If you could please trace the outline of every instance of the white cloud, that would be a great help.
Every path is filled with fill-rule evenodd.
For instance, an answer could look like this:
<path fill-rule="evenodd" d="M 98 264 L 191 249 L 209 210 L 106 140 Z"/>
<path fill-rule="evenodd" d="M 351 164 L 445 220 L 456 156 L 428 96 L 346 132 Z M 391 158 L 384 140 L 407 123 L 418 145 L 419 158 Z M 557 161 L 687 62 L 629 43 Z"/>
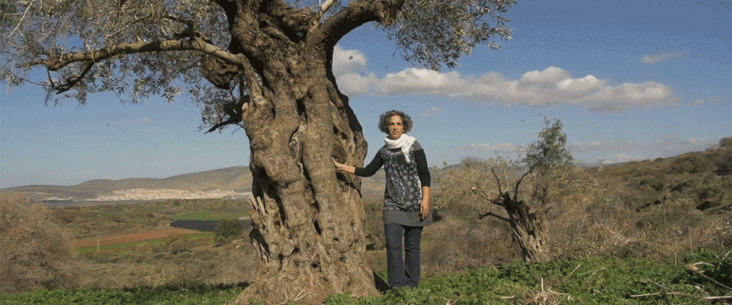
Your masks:
<path fill-rule="evenodd" d="M 460 76 L 457 72 L 441 73 L 436 71 L 425 69 L 409 68 L 400 72 L 387 74 L 384 79 L 380 80 L 373 87 L 376 92 L 382 94 L 441 94 L 448 94 L 461 84 Z"/>
<path fill-rule="evenodd" d="M 603 164 L 633 161 L 648 160 L 677 156 L 684 153 L 694 151 L 702 151 L 717 144 L 718 140 L 692 138 L 683 138 L 676 136 L 670 135 L 661 139 L 653 140 L 630 141 L 626 140 L 581 142 L 574 142 L 569 145 L 570 153 L 579 161 L 591 163 L 601 160 Z M 512 157 L 520 157 L 525 150 L 523 146 L 511 143 L 489 144 L 474 144 L 463 145 L 457 150 L 481 153 L 496 153 L 500 155 Z"/>
<path fill-rule="evenodd" d="M 687 138 L 683 138 L 676 136 L 668 136 L 661 139 L 646 141 L 631 141 L 623 140 L 599 142 L 599 141 L 587 143 L 577 142 L 571 144 L 570 152 L 576 157 L 580 156 L 587 161 L 602 159 L 606 163 L 612 163 L 661 158 L 673 157 L 691 151 L 702 151 L 716 144 L 718 141 L 709 139 Z"/>
<path fill-rule="evenodd" d="M 604 142 L 597 141 L 588 143 L 576 142 L 571 144 L 571 152 L 602 152 L 621 151 L 625 152 L 632 151 L 672 151 L 679 152 L 668 156 L 673 156 L 685 152 L 703 150 L 716 144 L 718 142 L 710 139 L 682 138 L 675 136 L 667 136 L 667 137 L 651 141 L 631 141 L 623 140 Z"/>
<path fill-rule="evenodd" d="M 421 114 L 419 115 L 422 117 L 427 117 L 432 115 L 440 111 L 440 108 L 434 106 L 429 109 Z"/>
<path fill-rule="evenodd" d="M 687 57 L 688 55 L 687 53 L 673 52 L 671 53 L 660 54 L 650 55 L 644 56 L 641 60 L 642 63 L 647 64 L 653 64 L 668 60 L 676 59 L 681 58 Z"/>
<path fill-rule="evenodd" d="M 510 153 L 520 152 L 523 148 L 515 144 L 509 143 L 501 143 L 499 144 L 469 144 L 458 149 L 461 150 L 468 151 L 485 152 Z"/>
<path fill-rule="evenodd" d="M 357 50 L 343 50 L 340 46 L 336 45 L 334 49 L 333 60 L 333 72 L 335 75 L 339 75 L 351 73 L 358 73 L 365 72 L 367 65 L 367 59 L 363 53 Z"/>
<path fill-rule="evenodd" d="M 333 72 L 337 79 L 340 90 L 345 94 L 350 95 L 358 95 L 370 92 L 372 83 L 376 82 L 377 80 L 373 73 L 366 73 L 368 64 L 367 59 L 364 54 L 357 50 L 343 50 L 340 46 L 336 45 L 334 49 L 333 60 Z"/>
<path fill-rule="evenodd" d="M 651 81 L 640 83 L 623 83 L 615 86 L 608 84 L 608 80 L 600 79 L 593 75 L 573 78 L 568 71 L 555 67 L 526 72 L 516 80 L 507 79 L 499 72 L 488 72 L 479 76 L 462 76 L 459 72 L 453 71 L 445 73 L 426 69 L 410 68 L 378 78 L 375 74 L 368 72 L 367 61 L 364 55 L 358 51 L 344 50 L 337 46 L 334 55 L 334 70 L 340 89 L 346 94 L 352 95 L 365 94 L 389 95 L 416 94 L 436 95 L 460 99 L 501 103 L 509 105 L 525 105 L 538 107 L 556 105 L 571 105 L 599 111 L 619 111 L 636 107 L 656 107 L 677 103 L 672 88 L 656 82 Z"/>
<path fill-rule="evenodd" d="M 349 95 L 355 95 L 366 94 L 371 91 L 371 84 L 377 82 L 378 80 L 372 72 L 367 75 L 356 73 L 346 73 L 348 74 L 336 75 L 337 81 L 339 88 L 344 94 Z"/>

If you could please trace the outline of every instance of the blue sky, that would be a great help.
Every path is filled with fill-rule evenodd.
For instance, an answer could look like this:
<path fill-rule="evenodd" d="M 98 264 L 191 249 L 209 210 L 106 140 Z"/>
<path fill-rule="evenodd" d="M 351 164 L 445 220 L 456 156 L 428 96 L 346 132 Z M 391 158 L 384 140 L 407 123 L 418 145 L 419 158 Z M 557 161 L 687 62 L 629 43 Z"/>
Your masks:
<path fill-rule="evenodd" d="M 431 165 L 453 164 L 467 157 L 490 158 L 498 155 L 514 159 L 526 145 L 535 140 L 545 117 L 561 119 L 575 159 L 589 163 L 607 163 L 675 156 L 685 152 L 703 150 L 732 135 L 732 53 L 732 11 L 729 1 L 662 1 L 658 0 L 614 1 L 563 1 L 535 0 L 518 2 L 509 12 L 513 38 L 496 51 L 483 46 L 461 59 L 459 68 L 439 72 L 412 67 L 401 58 L 395 44 L 385 38 L 384 33 L 368 24 L 347 35 L 337 46 L 333 67 L 341 90 L 349 96 L 370 145 L 368 160 L 382 143 L 383 135 L 376 128 L 379 114 L 391 109 L 405 110 L 416 123 L 411 133 L 422 143 Z M 158 98 L 136 105 L 122 105 L 114 95 L 90 95 L 87 106 L 79 106 L 69 99 L 57 107 L 44 105 L 44 92 L 32 86 L 0 91 L 0 188 L 33 184 L 73 185 L 96 178 L 115 179 L 138 177 L 162 178 L 185 173 L 249 164 L 249 143 L 243 130 L 209 134 L 199 131 L 200 110 L 183 96 L 171 105 Z"/>

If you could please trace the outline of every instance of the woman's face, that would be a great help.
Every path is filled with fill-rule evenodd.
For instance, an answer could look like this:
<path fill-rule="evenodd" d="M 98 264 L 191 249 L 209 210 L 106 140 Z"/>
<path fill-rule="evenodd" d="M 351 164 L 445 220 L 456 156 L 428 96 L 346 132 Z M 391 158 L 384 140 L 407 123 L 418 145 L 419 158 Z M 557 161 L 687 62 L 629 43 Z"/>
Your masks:
<path fill-rule="evenodd" d="M 399 138 L 404 132 L 403 120 L 402 119 L 400 115 L 394 115 L 389 118 L 388 123 L 388 137 L 393 140 L 395 140 Z"/>

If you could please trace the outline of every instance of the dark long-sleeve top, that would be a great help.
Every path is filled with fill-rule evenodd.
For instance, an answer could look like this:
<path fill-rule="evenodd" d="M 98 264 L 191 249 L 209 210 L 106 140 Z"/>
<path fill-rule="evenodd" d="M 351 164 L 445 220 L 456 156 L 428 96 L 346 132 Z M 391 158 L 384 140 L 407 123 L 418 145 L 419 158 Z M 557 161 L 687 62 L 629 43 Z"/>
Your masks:
<path fill-rule="evenodd" d="M 365 168 L 356 168 L 355 172 L 357 176 L 365 177 L 373 175 L 383 166 L 385 171 L 386 181 L 384 196 L 384 223 L 397 223 L 409 226 L 421 226 L 431 223 L 431 216 L 422 221 L 419 214 L 422 198 L 422 187 L 430 187 L 431 179 L 424 150 L 416 140 L 408 152 L 410 162 L 407 162 L 401 148 L 390 149 L 385 146 L 380 149 L 372 161 Z"/>

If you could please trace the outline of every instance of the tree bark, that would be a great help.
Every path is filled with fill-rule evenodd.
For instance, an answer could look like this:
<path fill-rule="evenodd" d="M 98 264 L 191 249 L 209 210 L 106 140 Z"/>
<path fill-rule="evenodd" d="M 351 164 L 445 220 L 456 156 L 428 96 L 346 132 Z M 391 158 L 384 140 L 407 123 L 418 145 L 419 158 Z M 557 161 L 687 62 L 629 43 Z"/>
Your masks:
<path fill-rule="evenodd" d="M 504 207 L 508 214 L 513 234 L 512 237 L 519 245 L 522 251 L 522 255 L 525 262 L 529 263 L 547 261 L 547 254 L 545 250 L 546 236 L 544 229 L 544 221 L 540 214 L 531 211 L 530 207 L 523 201 L 511 201 Z"/>
<path fill-rule="evenodd" d="M 523 201 L 516 198 L 512 198 L 508 192 L 499 191 L 499 195 L 494 199 L 489 199 L 492 203 L 502 207 L 507 213 L 508 217 L 502 217 L 491 212 L 487 212 L 478 218 L 492 216 L 504 221 L 508 222 L 512 229 L 512 239 L 519 244 L 524 261 L 528 263 L 544 261 L 548 259 L 547 255 L 546 242 L 546 234 L 544 228 L 544 220 L 541 215 L 531 210 L 530 206 Z"/>
<path fill-rule="evenodd" d="M 351 164 L 362 165 L 367 149 L 360 125 L 348 104 L 347 98 L 340 94 L 330 71 L 332 48 L 322 44 L 306 45 L 296 47 L 276 46 L 268 49 L 267 59 L 260 69 L 251 64 L 243 70 L 252 97 L 242 105 L 242 119 L 250 144 L 251 155 L 250 166 L 253 175 L 252 228 L 250 239 L 261 259 L 256 278 L 236 302 L 245 303 L 250 299 L 264 301 L 269 304 L 297 301 L 318 302 L 330 294 L 350 292 L 357 296 L 377 294 L 373 276 L 365 258 L 364 213 L 360 192 L 360 179 L 336 173 L 332 158 Z"/>
<path fill-rule="evenodd" d="M 332 73 L 333 48 L 343 35 L 369 21 L 388 23 L 393 21 L 403 0 L 378 0 L 364 3 L 356 2 L 320 24 L 320 14 L 309 10 L 291 7 L 278 0 L 219 1 L 219 5 L 227 11 L 234 49 L 241 55 L 237 64 L 244 77 L 250 97 L 242 103 L 242 121 L 250 142 L 250 168 L 253 174 L 252 229 L 249 238 L 261 257 L 257 277 L 235 302 L 247 303 L 251 298 L 273 304 L 297 301 L 318 304 L 329 294 L 350 292 L 355 296 L 379 294 L 365 256 L 364 211 L 360 192 L 361 179 L 336 173 L 332 159 L 361 167 L 368 148 L 361 127 L 348 103 L 348 98 L 340 93 Z"/>

